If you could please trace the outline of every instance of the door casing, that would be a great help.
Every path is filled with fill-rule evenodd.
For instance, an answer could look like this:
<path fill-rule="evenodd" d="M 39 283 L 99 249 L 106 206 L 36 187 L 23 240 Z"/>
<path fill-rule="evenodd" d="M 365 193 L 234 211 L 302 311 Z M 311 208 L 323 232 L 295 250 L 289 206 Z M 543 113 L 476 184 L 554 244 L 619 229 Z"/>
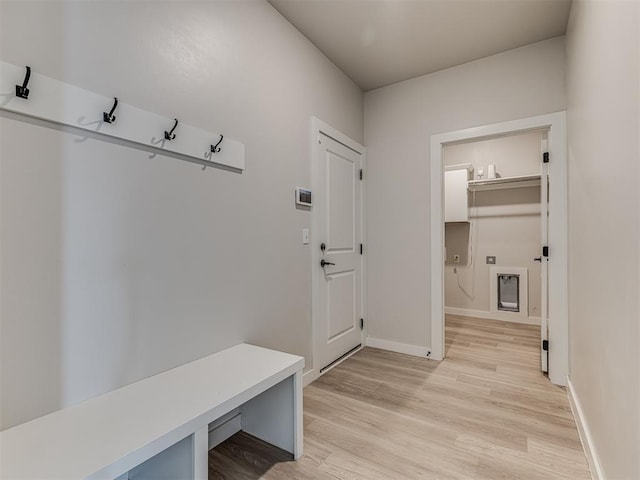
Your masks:
<path fill-rule="evenodd" d="M 568 303 L 567 264 L 567 172 L 566 149 L 566 111 L 438 134 L 431 137 L 430 201 L 431 205 L 429 222 L 431 227 L 430 250 L 431 267 L 430 274 L 431 322 L 430 358 L 441 361 L 444 357 L 444 272 L 443 167 L 442 149 L 444 145 L 465 141 L 481 140 L 531 131 L 548 129 L 548 146 L 550 157 L 549 167 L 550 171 L 549 249 L 550 253 L 549 271 L 549 378 L 555 385 L 566 385 L 568 370 Z"/>
<path fill-rule="evenodd" d="M 320 366 L 318 361 L 320 345 L 320 337 L 318 329 L 320 318 L 318 276 L 320 272 L 320 266 L 321 254 L 318 241 L 314 233 L 319 231 L 321 219 L 315 214 L 312 206 L 311 213 L 311 224 L 312 228 L 310 245 L 311 249 L 312 297 L 312 339 L 313 367 L 304 375 L 304 385 L 307 385 L 320 376 Z M 365 147 L 316 117 L 312 115 L 311 120 L 310 136 L 311 184 L 312 192 L 317 191 L 318 185 L 318 174 L 317 170 L 318 160 L 315 147 L 320 133 L 325 135 L 353 150 L 362 156 L 362 169 L 366 173 L 366 151 Z M 367 312 L 366 307 L 367 303 L 366 298 L 367 293 L 366 282 L 366 263 L 367 259 L 366 248 L 366 181 L 363 180 L 361 187 L 361 200 L 362 242 L 364 246 L 364 253 L 362 257 L 362 282 L 361 309 L 362 315 L 365 320 L 364 327 L 362 331 L 362 346 L 365 342 L 367 327 L 366 317 Z"/>

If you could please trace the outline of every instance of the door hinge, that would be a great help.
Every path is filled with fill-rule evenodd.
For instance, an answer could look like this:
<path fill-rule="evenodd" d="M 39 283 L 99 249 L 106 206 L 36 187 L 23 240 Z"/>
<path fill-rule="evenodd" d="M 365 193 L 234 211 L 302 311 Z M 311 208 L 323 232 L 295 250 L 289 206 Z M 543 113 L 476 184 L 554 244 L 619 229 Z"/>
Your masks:
<path fill-rule="evenodd" d="M 363 169 L 360 169 L 359 172 L 359 179 L 362 180 L 363 180 Z"/>
<path fill-rule="evenodd" d="M 549 257 L 549 247 L 547 246 L 543 246 L 542 249 L 542 256 L 547 257 Z"/>
<path fill-rule="evenodd" d="M 362 331 L 364 328 L 364 320 L 362 317 L 360 320 L 360 327 Z"/>
<path fill-rule="evenodd" d="M 543 340 L 542 343 L 542 348 L 544 351 L 548 351 L 549 349 L 549 341 L 547 340 Z"/>
<path fill-rule="evenodd" d="M 549 152 L 544 152 L 543 155 L 543 163 L 549 163 Z"/>
<path fill-rule="evenodd" d="M 363 245 L 361 242 L 360 247 L 360 254 L 363 255 Z"/>

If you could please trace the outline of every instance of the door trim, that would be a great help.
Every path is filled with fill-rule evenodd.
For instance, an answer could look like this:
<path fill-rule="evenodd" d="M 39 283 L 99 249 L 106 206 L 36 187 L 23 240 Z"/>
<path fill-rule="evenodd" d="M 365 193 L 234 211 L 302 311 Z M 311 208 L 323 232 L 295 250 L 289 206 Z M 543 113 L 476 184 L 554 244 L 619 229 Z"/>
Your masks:
<path fill-rule="evenodd" d="M 549 245 L 554 259 L 549 264 L 549 310 L 555 313 L 553 320 L 549 325 L 550 350 L 549 355 L 549 378 L 554 384 L 566 385 L 568 370 L 567 231 L 567 173 L 566 150 L 566 111 L 554 113 L 433 135 L 431 139 L 430 199 L 431 203 L 430 220 L 431 233 L 430 244 L 431 272 L 430 276 L 431 318 L 431 359 L 442 360 L 445 352 L 444 339 L 444 234 L 443 211 L 443 163 L 442 154 L 443 146 L 456 142 L 478 140 L 544 129 L 549 129 L 548 145 L 551 161 L 550 166 L 553 170 L 550 197 L 553 208 L 549 213 Z"/>
<path fill-rule="evenodd" d="M 315 214 L 315 210 L 312 206 L 311 213 L 311 240 L 310 245 L 311 249 L 312 297 L 312 310 L 311 314 L 312 324 L 312 345 L 313 365 L 311 370 L 305 376 L 305 386 L 320 376 L 320 370 L 322 366 L 318 364 L 320 339 L 318 334 L 319 314 L 319 286 L 317 280 L 320 270 L 320 249 L 316 248 L 314 235 L 319 229 L 321 219 Z M 362 167 L 366 174 L 366 148 L 333 127 L 312 115 L 310 125 L 310 158 L 311 184 L 312 192 L 317 191 L 318 186 L 317 169 L 318 162 L 315 145 L 319 134 L 322 133 L 362 156 Z M 361 190 L 361 204 L 362 242 L 365 246 L 362 258 L 362 279 L 361 310 L 363 318 L 367 319 L 366 302 L 367 289 L 366 284 L 366 261 L 367 257 L 366 218 L 366 182 L 362 181 Z M 366 320 L 364 328 L 361 332 L 361 345 L 365 344 L 367 325 Z M 348 357 L 344 357 L 341 361 Z"/>

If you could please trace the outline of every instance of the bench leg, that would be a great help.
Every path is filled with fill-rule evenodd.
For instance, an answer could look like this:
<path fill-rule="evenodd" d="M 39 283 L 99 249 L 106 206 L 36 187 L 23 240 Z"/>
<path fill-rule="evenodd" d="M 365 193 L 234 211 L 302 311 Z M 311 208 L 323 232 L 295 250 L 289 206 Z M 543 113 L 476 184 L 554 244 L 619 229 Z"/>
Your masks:
<path fill-rule="evenodd" d="M 293 454 L 294 459 L 301 458 L 303 451 L 302 388 L 302 372 L 300 371 L 291 376 L 250 400 L 241 407 L 242 419 L 242 430 L 269 443 L 285 450 Z"/>
<path fill-rule="evenodd" d="M 301 369 L 294 376 L 293 380 L 294 398 L 294 443 L 294 459 L 297 460 L 303 455 L 303 374 Z"/>
<path fill-rule="evenodd" d="M 208 425 L 206 425 L 195 432 L 194 431 L 192 444 L 193 448 L 193 468 L 194 480 L 208 480 Z"/>

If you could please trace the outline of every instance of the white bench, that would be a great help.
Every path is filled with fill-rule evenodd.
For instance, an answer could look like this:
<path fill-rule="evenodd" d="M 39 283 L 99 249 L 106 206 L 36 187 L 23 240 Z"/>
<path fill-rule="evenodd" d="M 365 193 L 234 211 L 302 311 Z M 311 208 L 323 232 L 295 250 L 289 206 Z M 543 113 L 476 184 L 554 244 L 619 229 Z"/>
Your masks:
<path fill-rule="evenodd" d="M 152 472 L 162 472 L 162 478 L 188 478 L 206 480 L 208 467 L 209 424 L 237 409 L 242 430 L 292 453 L 296 460 L 303 453 L 302 420 L 302 372 L 305 358 L 241 343 L 231 348 L 137 382 L 75 405 L 0 432 L 0 479 L 87 479 L 152 478 L 157 476 Z"/>

